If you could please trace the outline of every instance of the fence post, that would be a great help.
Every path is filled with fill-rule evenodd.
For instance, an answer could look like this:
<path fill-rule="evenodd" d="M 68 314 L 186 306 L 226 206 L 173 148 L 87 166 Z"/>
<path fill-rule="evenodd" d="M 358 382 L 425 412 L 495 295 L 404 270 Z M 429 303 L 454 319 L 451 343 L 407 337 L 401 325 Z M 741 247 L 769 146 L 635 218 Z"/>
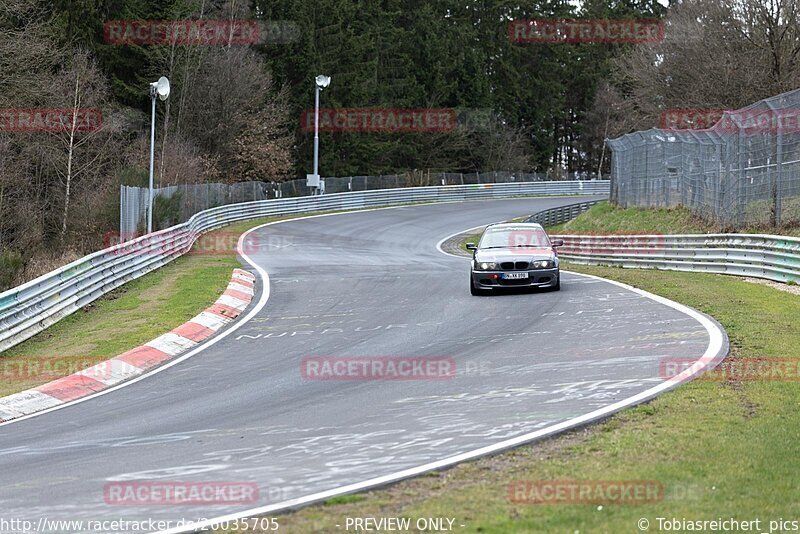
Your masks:
<path fill-rule="evenodd" d="M 783 134 L 783 121 L 779 119 L 776 137 L 776 161 L 774 193 L 774 203 L 773 208 L 774 226 L 778 228 L 781 224 L 782 198 L 782 184 L 783 178 L 782 174 L 783 156 L 782 152 Z"/>
<path fill-rule="evenodd" d="M 650 182 L 650 148 L 649 137 L 644 140 L 645 169 L 643 183 L 644 181 L 644 187 L 643 196 L 647 207 L 651 207 Z"/>
<path fill-rule="evenodd" d="M 724 171 L 725 168 L 722 159 L 722 145 L 719 139 L 715 139 L 715 153 L 717 161 L 716 170 L 717 168 L 716 191 L 715 214 L 717 221 L 722 221 L 723 196 L 725 191 L 724 186 L 724 180 L 727 175 Z"/>
<path fill-rule="evenodd" d="M 669 207 L 669 201 L 668 177 L 667 166 L 667 143 L 663 142 L 661 144 L 661 160 L 662 160 L 660 176 L 661 186 L 661 201 L 664 207 Z"/>
<path fill-rule="evenodd" d="M 125 197 L 124 199 L 125 186 L 121 184 L 120 187 L 120 212 L 119 210 L 120 219 L 119 228 L 120 242 L 123 242 L 125 240 L 124 235 L 124 230 L 123 226 L 125 218 L 124 210 L 127 203 Z"/>
<path fill-rule="evenodd" d="M 736 191 L 735 219 L 737 228 L 742 225 L 744 218 L 744 205 L 743 198 L 746 193 L 745 192 L 746 185 L 745 184 L 746 178 L 744 152 L 744 131 L 737 121 L 738 137 L 738 166 L 739 164 L 738 181 Z"/>

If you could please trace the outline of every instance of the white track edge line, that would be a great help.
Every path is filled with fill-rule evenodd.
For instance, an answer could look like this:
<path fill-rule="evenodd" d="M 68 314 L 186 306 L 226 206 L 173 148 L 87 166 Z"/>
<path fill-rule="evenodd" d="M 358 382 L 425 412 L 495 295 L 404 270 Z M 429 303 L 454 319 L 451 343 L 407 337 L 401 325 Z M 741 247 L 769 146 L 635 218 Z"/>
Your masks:
<path fill-rule="evenodd" d="M 277 503 L 213 518 L 187 526 L 160 531 L 159 534 L 178 534 L 208 528 L 218 523 L 290 509 L 320 501 L 340 495 L 360 491 L 394 482 L 490 454 L 495 453 L 570 429 L 610 415 L 625 408 L 636 405 L 690 380 L 714 364 L 720 354 L 726 336 L 716 323 L 703 314 L 687 306 L 624 283 L 595 276 L 565 271 L 571 274 L 607 282 L 633 292 L 667 306 L 692 317 L 704 326 L 709 335 L 709 344 L 701 357 L 687 371 L 692 370 L 698 363 L 702 363 L 694 372 L 688 373 L 684 372 L 651 388 L 630 397 L 585 414 L 542 429 L 430 463 L 359 482 Z M 441 240 L 436 246 L 440 253 L 468 260 L 468 257 L 448 253 L 441 249 L 441 244 L 455 236 L 480 227 L 480 226 L 455 233 Z"/>
<path fill-rule="evenodd" d="M 420 205 L 433 205 L 477 201 L 541 199 L 563 198 L 561 196 L 547 196 L 517 197 L 497 199 L 484 199 L 461 201 L 429 202 L 416 203 L 412 205 L 389 206 L 385 207 L 353 209 L 313 215 L 301 216 L 269 222 L 253 227 L 242 233 L 237 243 L 237 253 L 261 275 L 264 287 L 261 298 L 254 308 L 243 317 L 237 318 L 231 326 L 208 341 L 201 342 L 189 352 L 147 372 L 135 378 L 84 397 L 0 423 L 0 427 L 6 426 L 90 400 L 128 386 L 154 375 L 175 365 L 211 346 L 235 331 L 249 320 L 263 308 L 269 298 L 269 276 L 267 272 L 254 263 L 250 257 L 243 252 L 243 240 L 250 233 L 263 227 L 287 222 L 353 213 L 398 209 Z M 583 195 L 565 195 L 569 198 Z M 240 267 L 236 267 L 232 270 L 245 270 Z"/>
<path fill-rule="evenodd" d="M 165 370 L 191 357 L 205 349 L 215 344 L 229 335 L 245 324 L 265 306 L 270 296 L 270 281 L 268 273 L 257 265 L 253 261 L 243 250 L 243 240 L 250 233 L 266 226 L 279 223 L 324 216 L 333 214 L 323 214 L 319 215 L 308 216 L 269 222 L 254 227 L 242 233 L 237 243 L 237 252 L 244 260 L 258 272 L 263 282 L 263 287 L 260 299 L 256 304 L 245 316 L 233 321 L 232 325 L 208 341 L 200 344 L 185 354 L 174 359 L 135 378 L 85 397 L 1 423 L 0 427 L 16 423 L 93 399 L 131 385 Z"/>

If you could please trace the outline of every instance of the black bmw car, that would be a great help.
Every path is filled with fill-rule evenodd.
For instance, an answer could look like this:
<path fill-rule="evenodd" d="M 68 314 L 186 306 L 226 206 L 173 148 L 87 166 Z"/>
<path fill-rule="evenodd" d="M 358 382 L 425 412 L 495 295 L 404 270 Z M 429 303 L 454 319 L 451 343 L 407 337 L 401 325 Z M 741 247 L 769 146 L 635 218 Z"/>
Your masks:
<path fill-rule="evenodd" d="M 563 245 L 563 240 L 551 240 L 541 225 L 534 223 L 499 223 L 487 226 L 477 246 L 473 243 L 467 243 L 467 248 L 473 251 L 470 279 L 470 290 L 472 295 L 481 295 L 498 288 L 509 287 L 548 288 L 554 290 L 560 290 L 559 260 L 556 251 L 556 247 Z"/>

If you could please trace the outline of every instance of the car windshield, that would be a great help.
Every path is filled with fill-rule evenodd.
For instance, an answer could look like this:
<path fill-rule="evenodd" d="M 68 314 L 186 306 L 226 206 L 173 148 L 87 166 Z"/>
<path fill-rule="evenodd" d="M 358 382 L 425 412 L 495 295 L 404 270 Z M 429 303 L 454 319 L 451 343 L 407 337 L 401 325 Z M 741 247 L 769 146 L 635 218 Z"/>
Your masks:
<path fill-rule="evenodd" d="M 545 231 L 541 228 L 520 226 L 521 227 L 513 227 L 491 228 L 487 229 L 480 240 L 479 247 L 483 249 L 492 248 L 537 248 L 550 247 L 550 241 Z"/>

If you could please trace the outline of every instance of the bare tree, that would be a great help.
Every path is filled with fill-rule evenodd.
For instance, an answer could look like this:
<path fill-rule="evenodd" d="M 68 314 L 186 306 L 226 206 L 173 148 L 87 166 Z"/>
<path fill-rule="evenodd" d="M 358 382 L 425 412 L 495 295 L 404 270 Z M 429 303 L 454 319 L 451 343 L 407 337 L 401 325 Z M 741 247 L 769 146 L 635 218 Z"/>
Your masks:
<path fill-rule="evenodd" d="M 800 20 L 798 20 L 798 5 L 796 0 L 734 0 L 731 4 L 733 13 L 738 24 L 736 26 L 740 34 L 754 50 L 758 51 L 760 58 L 769 74 L 769 85 L 766 89 L 778 93 L 797 88 L 800 77 L 797 66 L 800 49 Z"/>
<path fill-rule="evenodd" d="M 45 5 L 37 0 L 4 0 L 0 15 L 0 108 L 33 108 L 47 106 L 50 95 L 52 75 L 66 52 L 57 44 L 47 25 L 47 10 Z M 41 245 L 49 213 L 48 194 L 50 182 L 45 165 L 41 164 L 37 147 L 41 140 L 41 134 L 14 132 L 0 132 L 0 206 L 0 254 L 5 269 L 11 269 L 7 259 L 20 257 L 22 263 L 14 269 L 22 269 L 24 260 Z M 3 287 L 20 280 L 16 272 L 7 272 L 0 282 Z"/>
<path fill-rule="evenodd" d="M 196 144 L 173 132 L 170 138 L 170 142 L 165 144 L 160 159 L 160 166 L 164 169 L 159 185 L 164 186 L 181 184 L 200 183 L 207 180 L 212 181 L 218 180 L 222 177 L 219 171 L 217 158 L 203 153 Z M 131 169 L 140 169 L 146 177 L 146 170 L 149 164 L 149 136 L 141 135 L 126 147 L 122 168 Z"/>
<path fill-rule="evenodd" d="M 634 128 L 657 126 L 661 111 L 674 108 L 708 108 L 735 109 L 800 85 L 800 71 L 795 67 L 800 49 L 796 0 L 690 0 L 676 3 L 671 7 L 665 20 L 665 38 L 662 42 L 637 45 L 616 61 L 615 84 L 631 102 L 627 126 Z"/>
<path fill-rule="evenodd" d="M 59 72 L 52 80 L 51 107 L 58 109 L 68 109 L 69 113 L 60 130 L 52 134 L 56 141 L 56 150 L 48 151 L 46 156 L 64 189 L 62 212 L 60 223 L 60 233 L 63 240 L 67 227 L 74 182 L 86 175 L 98 175 L 98 164 L 107 154 L 106 150 L 110 137 L 107 133 L 107 125 L 102 122 L 102 109 L 106 101 L 106 92 L 105 79 L 94 61 L 86 51 L 78 50 L 73 55 L 68 65 Z"/>
<path fill-rule="evenodd" d="M 236 174 L 237 164 L 243 161 L 239 153 L 242 148 L 242 135 L 246 136 L 249 143 L 265 143 L 264 147 L 250 147 L 251 151 L 272 150 L 274 162 L 288 159 L 290 145 L 279 131 L 286 128 L 287 101 L 274 86 L 272 79 L 262 58 L 248 48 L 231 46 L 213 49 L 208 51 L 198 73 L 203 82 L 195 86 L 181 111 L 184 135 L 196 142 L 203 151 L 219 156 L 221 168 L 230 170 L 229 180 L 238 181 L 242 178 Z M 254 134 L 260 131 L 266 136 L 261 138 Z"/>
<path fill-rule="evenodd" d="M 233 159 L 235 163 L 234 174 L 241 180 L 277 181 L 287 179 L 293 176 L 293 162 L 291 155 L 294 138 L 288 125 L 290 121 L 287 91 L 285 89 L 274 94 L 245 124 L 242 131 L 234 140 L 234 154 Z"/>
<path fill-rule="evenodd" d="M 0 104 L 4 107 L 30 107 L 41 105 L 49 96 L 49 82 L 52 73 L 65 57 L 66 50 L 57 44 L 47 26 L 47 11 L 43 3 L 36 0 L 4 0 L 0 15 L 0 87 Z"/>
<path fill-rule="evenodd" d="M 480 122 L 468 127 L 471 142 L 468 144 L 471 155 L 471 165 L 475 168 L 486 170 L 526 170 L 530 168 L 531 163 L 530 159 L 531 149 L 530 143 L 522 128 L 514 128 L 505 123 L 502 118 L 494 114 L 489 114 Z"/>
<path fill-rule="evenodd" d="M 597 161 L 597 173 L 600 177 L 607 166 L 606 139 L 615 138 L 631 130 L 641 127 L 646 121 L 633 105 L 631 99 L 625 99 L 615 87 L 607 82 L 602 82 L 597 89 L 592 107 L 586 115 L 583 124 L 583 134 L 581 138 L 581 149 L 591 161 Z"/>

